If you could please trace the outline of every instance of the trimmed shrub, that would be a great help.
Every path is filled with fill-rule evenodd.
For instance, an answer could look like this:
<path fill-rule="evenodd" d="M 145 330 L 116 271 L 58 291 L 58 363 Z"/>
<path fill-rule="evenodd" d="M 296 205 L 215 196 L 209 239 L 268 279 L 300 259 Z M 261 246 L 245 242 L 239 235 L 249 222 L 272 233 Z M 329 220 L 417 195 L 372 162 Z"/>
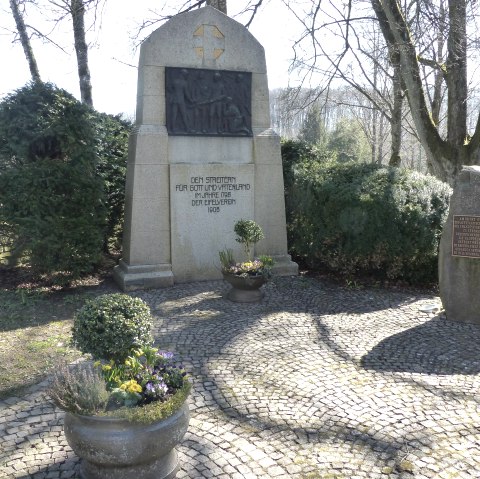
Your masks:
<path fill-rule="evenodd" d="M 303 161 L 294 168 L 295 180 L 290 192 L 289 205 L 289 231 L 292 251 L 304 258 L 308 266 L 315 268 L 322 265 L 342 274 L 351 275 L 357 272 L 368 273 L 377 273 L 384 277 L 402 279 L 415 283 L 437 281 L 437 254 L 443 224 L 446 218 L 451 190 L 449 186 L 432 177 L 408 170 L 370 164 Z"/>
<path fill-rule="evenodd" d="M 85 304 L 75 316 L 73 330 L 73 340 L 77 348 L 84 353 L 90 353 L 94 359 L 112 360 L 121 362 L 129 356 L 133 349 L 152 344 L 153 340 L 151 335 L 152 319 L 149 306 L 139 298 L 134 298 L 122 293 L 115 293 L 102 295 L 86 302 Z"/>
<path fill-rule="evenodd" d="M 57 281 L 65 283 L 91 271 L 101 256 L 106 218 L 102 181 L 96 173 L 97 157 L 95 150 L 95 131 L 92 127 L 92 110 L 79 102 L 70 94 L 49 84 L 31 84 L 16 91 L 0 103 L 0 223 L 6 223 L 13 229 L 15 239 L 10 260 L 15 261 L 26 254 L 32 267 L 40 273 L 62 272 Z"/>
<path fill-rule="evenodd" d="M 237 236 L 236 236 L 235 240 L 243 245 L 246 256 L 248 261 L 251 261 L 251 248 L 259 241 L 264 238 L 264 234 L 261 227 L 255 221 L 251 220 L 247 220 L 241 219 L 236 222 L 234 226 L 234 231 Z"/>
<path fill-rule="evenodd" d="M 109 251 L 111 246 L 116 250 L 120 249 L 124 214 L 125 190 L 125 184 L 128 154 L 128 140 L 132 125 L 129 121 L 123 119 L 119 116 L 115 116 L 94 112 L 93 123 L 95 129 L 96 149 L 98 160 L 96 172 L 102 181 L 105 195 L 105 203 L 107 210 L 106 225 L 103 246 L 105 252 Z"/>
<path fill-rule="evenodd" d="M 287 230 L 288 246 L 293 245 L 295 240 L 292 229 L 288 226 L 294 223 L 293 213 L 295 208 L 292 202 L 292 196 L 295 179 L 295 170 L 298 165 L 311 162 L 322 162 L 335 161 L 336 157 L 332 152 L 328 152 L 325 148 L 319 148 L 304 141 L 300 140 L 282 140 L 281 147 L 282 163 L 284 182 Z"/>

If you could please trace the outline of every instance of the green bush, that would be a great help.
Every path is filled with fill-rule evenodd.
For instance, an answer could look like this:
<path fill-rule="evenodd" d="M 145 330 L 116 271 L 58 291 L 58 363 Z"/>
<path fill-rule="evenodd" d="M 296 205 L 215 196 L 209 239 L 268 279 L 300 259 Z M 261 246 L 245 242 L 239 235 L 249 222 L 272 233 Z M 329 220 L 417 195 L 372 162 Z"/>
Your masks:
<path fill-rule="evenodd" d="M 73 330 L 73 340 L 77 348 L 84 353 L 89 353 L 96 359 L 122 361 L 129 356 L 132 350 L 143 346 L 150 345 L 153 341 L 151 334 L 152 318 L 148 305 L 139 298 L 133 298 L 123 293 L 114 293 L 102 295 L 88 301 L 75 316 Z"/>
<path fill-rule="evenodd" d="M 293 187 L 295 180 L 295 169 L 300 163 L 304 164 L 310 162 L 323 162 L 334 161 L 337 157 L 331 152 L 329 152 L 324 148 L 309 144 L 301 140 L 282 140 L 281 149 L 282 162 L 285 194 L 286 215 L 288 244 L 291 245 L 294 241 L 291 228 L 288 228 L 288 225 L 292 224 L 293 220 L 292 214 L 294 209 L 291 196 Z"/>
<path fill-rule="evenodd" d="M 339 162 L 355 161 L 362 162 L 370 161 L 371 157 L 372 151 L 364 131 L 360 126 L 359 122 L 353 119 L 341 118 L 336 123 L 335 128 L 329 133 L 326 148 L 330 151 L 335 152 L 336 157 Z"/>
<path fill-rule="evenodd" d="M 9 95 L 0 105 L 0 225 L 8 226 L 9 238 L 13 239 L 9 259 L 11 266 L 21 258 L 26 259 L 39 273 L 61 273 L 56 280 L 65 283 L 92 270 L 109 246 L 119 249 L 123 217 L 125 182 L 129 135 L 131 124 L 117 116 L 99 113 L 79 102 L 68 93 L 49 84 L 31 84 Z"/>
<path fill-rule="evenodd" d="M 289 210 L 289 236 L 293 252 L 303 257 L 310 267 L 326 266 L 332 270 L 349 275 L 359 272 L 376 273 L 388 278 L 400 278 L 412 282 L 426 282 L 435 281 L 437 277 L 437 253 L 442 227 L 447 215 L 450 190 L 449 186 L 431 177 L 412 171 L 370 164 L 303 161 L 294 168 L 295 180 L 290 191 Z"/>
<path fill-rule="evenodd" d="M 11 263 L 26 255 L 32 267 L 40 273 L 60 272 L 59 282 L 67 282 L 93 269 L 101 256 L 106 217 L 102 180 L 96 172 L 95 131 L 92 125 L 92 111 L 65 91 L 48 84 L 30 84 L 8 96 L 0 103 L 0 222 L 10 225 L 15 238 L 10 257 Z"/>
<path fill-rule="evenodd" d="M 283 139 L 281 146 L 282 163 L 284 180 L 285 191 L 288 192 L 293 185 L 294 181 L 294 169 L 296 164 L 307 161 L 328 161 L 333 160 L 336 158 L 334 153 L 328 151 L 324 148 L 313 145 L 301 140 L 287 140 Z"/>
<path fill-rule="evenodd" d="M 124 212 L 125 190 L 125 183 L 128 153 L 128 140 L 132 124 L 118 116 L 94 112 L 93 123 L 95 129 L 96 149 L 98 160 L 96 171 L 102 181 L 105 195 L 105 201 L 107 212 L 106 227 L 104 237 L 104 252 L 108 251 L 110 245 L 116 249 L 120 249 Z"/>

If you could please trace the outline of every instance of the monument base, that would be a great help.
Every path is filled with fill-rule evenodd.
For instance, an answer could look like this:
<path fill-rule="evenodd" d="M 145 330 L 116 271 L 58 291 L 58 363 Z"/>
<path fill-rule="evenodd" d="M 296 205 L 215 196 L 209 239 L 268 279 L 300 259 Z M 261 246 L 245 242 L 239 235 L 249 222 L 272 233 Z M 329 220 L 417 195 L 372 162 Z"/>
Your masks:
<path fill-rule="evenodd" d="M 170 264 L 160 265 L 129 265 L 121 259 L 118 265 L 114 267 L 113 274 L 114 282 L 124 291 L 130 291 L 169 287 L 174 285 L 174 283 L 183 281 L 176 281 Z M 275 263 L 272 269 L 273 276 L 285 276 L 298 275 L 298 264 L 292 261 L 290 255 L 274 255 L 273 258 Z M 219 271 L 218 275 L 210 279 L 221 279 L 222 275 Z"/>
<path fill-rule="evenodd" d="M 478 294 L 478 287 L 480 275 L 480 263 L 478 259 L 471 258 L 453 257 L 449 251 L 445 252 L 445 245 L 441 245 L 439 260 L 439 283 L 440 295 L 447 320 L 451 321 L 468 323 L 480 325 L 480 300 Z"/>
<path fill-rule="evenodd" d="M 278 276 L 289 276 L 293 275 L 297 277 L 299 270 L 298 264 L 292 261 L 290 255 L 286 254 L 287 255 L 271 255 L 275 263 L 272 269 L 272 274 Z"/>
<path fill-rule="evenodd" d="M 132 291 L 142 289 L 160 288 L 172 286 L 174 283 L 174 278 L 170 264 L 150 265 L 136 265 L 132 266 L 127 264 L 121 259 L 118 265 L 114 268 L 113 275 L 115 281 L 123 291 Z"/>

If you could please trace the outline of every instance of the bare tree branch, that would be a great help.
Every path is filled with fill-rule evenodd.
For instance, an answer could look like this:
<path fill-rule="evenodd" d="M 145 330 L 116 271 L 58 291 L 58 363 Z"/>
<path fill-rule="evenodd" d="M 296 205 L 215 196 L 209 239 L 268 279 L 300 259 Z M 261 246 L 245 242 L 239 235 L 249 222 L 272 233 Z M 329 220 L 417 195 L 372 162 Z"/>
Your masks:
<path fill-rule="evenodd" d="M 20 39 L 24 52 L 26 58 L 28 63 L 31 76 L 33 81 L 37 82 L 41 82 L 41 79 L 37 63 L 33 52 L 25 23 L 23 17 L 22 13 L 20 11 L 20 4 L 19 0 L 10 0 L 10 6 L 15 22 Z"/>

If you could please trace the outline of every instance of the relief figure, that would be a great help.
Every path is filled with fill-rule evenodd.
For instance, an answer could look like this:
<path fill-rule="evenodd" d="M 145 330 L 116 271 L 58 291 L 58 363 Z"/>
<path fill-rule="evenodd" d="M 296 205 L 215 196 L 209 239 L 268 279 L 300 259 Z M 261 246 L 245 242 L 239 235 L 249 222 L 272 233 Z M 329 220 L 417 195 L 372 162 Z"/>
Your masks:
<path fill-rule="evenodd" d="M 171 126 L 173 131 L 182 132 L 192 132 L 192 127 L 187 109 L 187 104 L 193 104 L 189 90 L 188 77 L 188 72 L 186 69 L 182 69 L 179 76 L 173 81 L 173 93 L 171 99 Z M 183 127 L 178 125 L 180 119 L 183 124 Z"/>

